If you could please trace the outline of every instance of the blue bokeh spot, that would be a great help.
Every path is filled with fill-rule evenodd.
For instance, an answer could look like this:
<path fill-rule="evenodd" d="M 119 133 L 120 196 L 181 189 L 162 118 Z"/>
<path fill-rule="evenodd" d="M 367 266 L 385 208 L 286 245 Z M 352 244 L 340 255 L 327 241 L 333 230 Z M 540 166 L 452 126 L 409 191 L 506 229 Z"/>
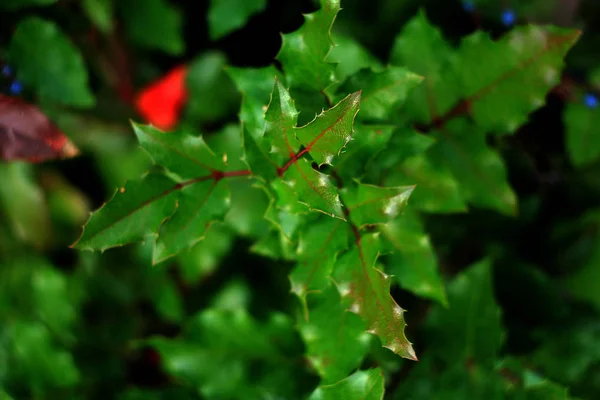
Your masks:
<path fill-rule="evenodd" d="M 20 82 L 16 81 L 14 81 L 10 86 L 10 91 L 11 93 L 16 95 L 21 93 L 23 90 L 23 86 Z"/>
<path fill-rule="evenodd" d="M 13 72 L 12 68 L 8 65 L 4 65 L 2 68 L 2 75 L 6 77 L 12 76 Z"/>
<path fill-rule="evenodd" d="M 513 26 L 516 20 L 516 16 L 515 12 L 511 9 L 506 9 L 502 12 L 501 17 L 502 23 L 506 26 Z"/>
<path fill-rule="evenodd" d="M 471 1 L 464 1 L 463 4 L 463 9 L 468 12 L 472 12 L 475 11 L 475 4 Z"/>
<path fill-rule="evenodd" d="M 596 108 L 598 105 L 599 101 L 597 96 L 591 93 L 587 93 L 584 97 L 584 104 L 589 108 Z"/>

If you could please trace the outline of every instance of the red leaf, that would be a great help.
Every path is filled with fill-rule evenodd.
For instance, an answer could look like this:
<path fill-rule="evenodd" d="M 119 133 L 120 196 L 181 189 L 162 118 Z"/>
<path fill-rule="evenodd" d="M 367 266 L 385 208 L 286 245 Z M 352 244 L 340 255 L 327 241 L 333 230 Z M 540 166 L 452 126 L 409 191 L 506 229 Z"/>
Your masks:
<path fill-rule="evenodd" d="M 0 94 L 0 160 L 24 160 L 34 163 L 60 158 L 69 158 L 78 155 L 79 151 L 62 132 L 37 106 L 28 103 L 18 98 L 11 97 Z"/>
<path fill-rule="evenodd" d="M 137 98 L 135 103 L 137 111 L 144 117 L 146 121 L 163 130 L 169 130 L 177 124 L 181 110 L 187 98 L 188 93 L 185 85 L 185 81 L 187 73 L 187 66 L 181 65 L 172 70 L 160 80 L 156 81 L 141 91 Z"/>

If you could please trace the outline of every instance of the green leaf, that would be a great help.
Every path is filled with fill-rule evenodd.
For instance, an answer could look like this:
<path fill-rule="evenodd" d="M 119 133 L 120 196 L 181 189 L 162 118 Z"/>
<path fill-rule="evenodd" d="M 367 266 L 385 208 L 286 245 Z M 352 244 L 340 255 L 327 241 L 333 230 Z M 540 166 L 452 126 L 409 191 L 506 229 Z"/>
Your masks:
<path fill-rule="evenodd" d="M 243 96 L 239 118 L 254 139 L 257 140 L 262 137 L 265 130 L 265 112 L 269 104 L 272 91 L 274 78 L 281 76 L 280 72 L 272 66 L 261 68 L 241 68 L 227 67 L 226 71 L 234 82 L 238 90 Z"/>
<path fill-rule="evenodd" d="M 421 76 L 415 74 L 403 67 L 388 66 L 388 67 L 378 72 L 368 69 L 362 70 L 351 76 L 346 83 L 342 86 L 341 90 L 345 92 L 351 92 L 362 90 L 359 118 L 363 120 L 390 120 L 396 109 L 402 105 L 408 96 L 409 92 L 421 83 L 423 79 Z"/>
<path fill-rule="evenodd" d="M 283 85 L 280 80 L 276 79 L 268 108 L 266 112 L 265 117 L 267 123 L 263 141 L 270 146 L 269 151 L 279 156 L 278 162 L 290 159 L 295 156 L 300 146 L 294 135 L 294 129 L 296 126 L 299 112 L 297 111 L 288 91 Z"/>
<path fill-rule="evenodd" d="M 48 328 L 42 322 L 27 322 L 19 321 L 6 326 L 8 340 L 11 347 L 11 357 L 13 361 L 9 372 L 12 376 L 21 378 L 29 386 L 42 391 L 57 387 L 61 388 L 74 387 L 80 380 L 80 373 L 74 361 L 72 354 L 64 349 L 58 347 L 54 344 L 54 340 Z"/>
<path fill-rule="evenodd" d="M 288 83 L 294 87 L 301 86 L 321 91 L 328 87 L 334 80 L 335 65 L 325 61 L 327 56 L 333 45 L 330 35 L 331 27 L 340 8 L 340 0 L 321 0 L 321 9 L 314 13 L 305 15 L 305 20 L 301 28 L 292 33 L 284 35 L 281 49 L 276 57 L 282 64 Z"/>
<path fill-rule="evenodd" d="M 111 32 L 113 29 L 114 0 L 83 0 L 83 9 L 88 17 L 102 32 L 107 33 Z"/>
<path fill-rule="evenodd" d="M 496 43 L 490 39 L 487 33 L 477 32 L 463 39 L 453 64 L 457 82 L 458 94 L 468 102 L 470 114 L 476 124 L 485 131 L 492 131 L 500 133 L 512 133 L 527 120 L 529 113 L 544 105 L 547 91 L 559 82 L 565 55 L 578 39 L 582 32 L 576 30 L 553 27 L 529 26 L 516 28 Z M 486 61 L 482 69 L 482 60 Z"/>
<path fill-rule="evenodd" d="M 431 350 L 450 365 L 468 360 L 472 360 L 483 366 L 492 368 L 504 339 L 504 333 L 501 322 L 501 312 L 494 298 L 491 271 L 491 263 L 486 259 L 471 266 L 454 278 L 447 289 L 449 309 L 439 306 L 432 310 L 428 318 L 428 324 L 431 339 L 429 345 Z"/>
<path fill-rule="evenodd" d="M 294 332 L 290 320 L 274 317 L 266 324 L 257 322 L 244 310 L 209 309 L 196 315 L 189 323 L 181 337 L 177 339 L 153 338 L 146 342 L 159 351 L 166 372 L 186 384 L 197 388 L 203 397 L 210 398 L 236 399 L 241 398 L 255 400 L 267 397 L 299 398 L 297 393 L 293 393 L 295 379 L 302 376 L 302 370 L 296 367 L 290 369 L 281 357 L 281 351 L 276 345 L 289 340 L 287 336 Z M 279 374 L 282 384 L 278 385 L 272 379 Z"/>
<path fill-rule="evenodd" d="M 317 301 L 316 305 L 310 307 L 310 315 L 308 319 L 299 321 L 299 331 L 307 347 L 307 356 L 311 364 L 323 379 L 324 384 L 334 383 L 344 378 L 353 370 L 357 368 L 368 351 L 371 337 L 365 330 L 364 322 L 356 315 L 347 311 L 341 302 L 340 296 L 335 286 L 330 283 L 328 287 L 317 295 L 311 295 L 311 303 Z"/>
<path fill-rule="evenodd" d="M 178 199 L 175 213 L 161 226 L 153 255 L 153 262 L 157 263 L 177 254 L 183 250 L 190 248 L 203 239 L 208 228 L 215 220 L 224 216 L 229 207 L 229 192 L 227 182 L 211 180 L 201 181 L 182 189 Z"/>
<path fill-rule="evenodd" d="M 311 156 L 319 165 L 330 164 L 335 156 L 339 154 L 344 147 L 351 139 L 353 131 L 354 118 L 358 112 L 361 96 L 361 92 L 355 92 L 346 97 L 333 107 L 317 116 L 313 121 L 302 127 L 297 128 L 295 132 L 296 136 Z"/>
<path fill-rule="evenodd" d="M 565 124 L 566 133 L 566 145 L 569 157 L 574 166 L 579 168 L 591 164 L 600 159 L 600 135 L 598 135 L 596 129 L 600 124 L 600 112 L 596 109 L 591 109 L 581 104 L 575 103 L 568 103 L 563 116 Z"/>
<path fill-rule="evenodd" d="M 214 123 L 230 116 L 239 105 L 239 95 L 236 90 L 235 85 L 225 70 L 227 60 L 225 55 L 216 51 L 209 51 L 198 56 L 189 64 L 185 78 L 185 83 L 188 94 L 184 111 L 184 118 L 187 123 L 196 126 L 201 123 Z"/>
<path fill-rule="evenodd" d="M 403 357 L 416 360 L 416 356 L 412 345 L 406 338 L 404 332 L 406 324 L 404 318 L 404 311 L 389 294 L 391 279 L 374 266 L 381 247 L 379 233 L 362 235 L 360 240 L 356 239 L 356 245 L 347 253 L 341 257 L 335 268 L 334 277 L 343 299 L 349 304 L 349 310 L 358 314 L 365 322 L 368 332 L 377 335 L 380 339 L 383 346 Z"/>
<path fill-rule="evenodd" d="M 0 205 L 5 223 L 9 224 L 16 238 L 26 243 L 30 243 L 42 247 L 47 244 L 50 237 L 50 220 L 44 194 L 39 186 L 35 182 L 33 174 L 34 170 L 31 166 L 24 163 L 12 163 L 10 164 L 0 164 L 0 176 L 2 176 L 2 184 L 0 184 Z"/>
<path fill-rule="evenodd" d="M 330 177 L 312 168 L 311 163 L 302 157 L 292 164 L 285 174 L 284 179 L 286 184 L 292 187 L 297 193 L 299 202 L 305 205 L 308 210 L 322 212 L 341 219 L 344 219 L 340 197 L 336 188 L 331 181 Z"/>
<path fill-rule="evenodd" d="M 385 177 L 385 186 L 417 185 L 411 196 L 411 204 L 421 211 L 442 213 L 466 211 L 467 207 L 460 191 L 459 184 L 445 162 L 438 157 L 430 148 L 426 153 L 416 155 L 407 159 Z"/>
<path fill-rule="evenodd" d="M 294 191 L 294 189 L 281 180 L 271 181 L 270 188 L 263 187 L 265 191 L 270 198 L 270 203 L 265 215 L 265 219 L 269 220 L 281 233 L 287 241 L 291 241 L 301 223 L 306 216 L 307 212 L 306 207 L 299 203 L 298 196 Z"/>
<path fill-rule="evenodd" d="M 74 107 L 87 108 L 94 106 L 95 100 L 88 84 L 88 73 L 81 53 L 61 31 L 59 27 L 53 23 L 37 17 L 28 17 L 20 22 L 12 37 L 8 50 L 8 59 L 17 72 L 17 78 L 25 84 L 34 88 L 40 97 L 44 100 Z"/>
<path fill-rule="evenodd" d="M 306 308 L 306 295 L 311 292 L 321 290 L 330 284 L 330 276 L 339 252 L 347 247 L 348 243 L 347 227 L 343 220 L 324 217 L 309 225 L 308 229 L 300 237 L 297 250 L 298 264 L 290 275 L 291 291 L 298 296 Z"/>
<path fill-rule="evenodd" d="M 280 166 L 273 161 L 270 154 L 264 149 L 259 146 L 254 139 L 248 132 L 247 129 L 243 128 L 244 144 L 243 143 L 245 152 L 244 159 L 250 170 L 255 177 L 266 182 L 270 182 L 277 178 L 278 176 L 277 172 Z"/>
<path fill-rule="evenodd" d="M 267 3 L 266 0 L 211 0 L 208 12 L 208 21 L 209 33 L 212 40 L 216 40 L 244 26 L 251 17 L 265 8 Z"/>
<path fill-rule="evenodd" d="M 335 44 L 327 56 L 326 61 L 337 65 L 335 72 L 336 78 L 340 80 L 344 80 L 357 72 L 361 69 L 370 67 L 379 68 L 382 66 L 380 61 L 359 43 L 349 36 L 333 33 L 333 40 Z"/>
<path fill-rule="evenodd" d="M 155 163 L 164 167 L 176 174 L 185 179 L 198 177 L 204 175 L 209 175 L 214 171 L 219 171 L 224 169 L 223 160 L 218 158 L 212 151 L 201 136 L 194 136 L 180 131 L 165 133 L 149 125 L 142 125 L 133 123 L 134 131 L 143 149 L 146 150 Z"/>
<path fill-rule="evenodd" d="M 449 62 L 453 55 L 454 51 L 443 37 L 439 29 L 429 23 L 424 12 L 420 11 L 417 15 L 405 25 L 402 31 L 395 40 L 390 57 L 390 62 L 394 65 L 400 65 L 425 78 L 424 83 L 413 90 L 408 102 L 403 110 L 417 122 L 427 123 L 449 111 L 459 98 L 454 89 L 454 83 L 448 73 L 450 67 Z"/>
<path fill-rule="evenodd" d="M 58 0 L 3 0 L 0 5 L 0 9 L 1 8 L 8 10 L 16 10 L 22 8 L 37 6 L 44 6 L 56 3 Z"/>
<path fill-rule="evenodd" d="M 390 255 L 386 271 L 392 274 L 402 288 L 423 297 L 435 300 L 444 306 L 448 305 L 443 281 L 439 273 L 437 258 L 430 240 L 416 214 L 407 212 L 399 218 L 384 225 L 380 229 L 384 237 L 389 242 L 394 253 Z"/>
<path fill-rule="evenodd" d="M 359 228 L 367 225 L 382 224 L 394 219 L 402 213 L 415 186 L 391 187 L 383 187 L 356 182 L 356 186 L 351 189 L 345 188 L 341 193 L 343 201 L 351 215 L 351 219 Z"/>
<path fill-rule="evenodd" d="M 173 213 L 178 195 L 177 190 L 182 187 L 162 174 L 151 173 L 139 179 L 130 181 L 122 188 L 118 190 L 110 201 L 91 215 L 80 238 L 73 246 L 83 250 L 101 250 L 142 240 L 149 236 L 156 236 L 159 228 L 163 221 Z"/>
<path fill-rule="evenodd" d="M 196 244 L 190 251 L 181 253 L 178 258 L 178 267 L 183 280 L 187 283 L 195 283 L 204 277 L 214 272 L 224 258 L 232 248 L 234 237 L 233 233 L 222 223 L 217 222 L 211 225 L 207 231 L 204 239 Z"/>
<path fill-rule="evenodd" d="M 384 383 L 383 374 L 380 369 L 371 369 L 364 371 L 358 371 L 351 375 L 347 378 L 333 385 L 321 386 L 314 391 L 309 398 L 309 400 L 335 400 L 339 399 L 350 400 L 382 400 L 384 395 Z"/>
<path fill-rule="evenodd" d="M 132 42 L 141 47 L 151 50 L 159 50 L 172 55 L 179 55 L 183 53 L 185 49 L 185 43 L 182 36 L 182 29 L 183 19 L 180 11 L 165 0 L 129 0 L 127 1 L 120 1 L 116 4 L 121 7 L 126 32 Z"/>
<path fill-rule="evenodd" d="M 460 189 L 462 197 L 474 205 L 494 209 L 506 215 L 513 216 L 517 214 L 517 202 L 516 195 L 508 183 L 507 172 L 502 159 L 496 150 L 491 149 L 486 143 L 485 135 L 463 120 L 454 120 L 444 129 L 437 133 L 438 143 L 432 147 L 431 152 L 433 156 L 446 165 L 453 173 L 456 179 L 460 184 Z"/>

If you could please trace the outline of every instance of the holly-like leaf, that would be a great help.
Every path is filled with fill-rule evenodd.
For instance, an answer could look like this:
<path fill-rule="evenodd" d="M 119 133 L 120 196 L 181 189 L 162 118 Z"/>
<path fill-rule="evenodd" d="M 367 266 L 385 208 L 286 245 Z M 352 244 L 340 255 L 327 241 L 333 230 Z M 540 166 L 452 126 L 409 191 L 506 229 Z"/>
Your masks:
<path fill-rule="evenodd" d="M 228 209 L 229 201 L 229 191 L 225 182 L 212 180 L 200 181 L 182 190 L 178 199 L 176 212 L 161 227 L 154 251 L 153 262 L 158 263 L 186 249 L 190 248 L 204 238 L 207 228 L 218 218 L 222 218 Z"/>
<path fill-rule="evenodd" d="M 569 157 L 574 166 L 579 167 L 583 167 L 593 163 L 600 159 L 600 135 L 598 135 L 597 128 L 600 124 L 600 112 L 596 109 L 591 109 L 581 104 L 568 103 L 563 118 L 564 118 L 566 133 L 566 145 Z"/>
<path fill-rule="evenodd" d="M 352 220 L 359 228 L 365 225 L 383 224 L 394 219 L 402 213 L 415 186 L 389 187 L 383 187 L 356 182 L 356 186 L 351 188 L 346 188 L 341 192 L 343 201 L 352 216 Z"/>
<path fill-rule="evenodd" d="M 279 165 L 275 163 L 270 153 L 266 149 L 259 147 L 255 140 L 248 132 L 248 130 L 243 127 L 244 144 L 243 144 L 245 152 L 243 159 L 248 166 L 253 175 L 258 179 L 270 182 L 277 178 L 277 173 Z"/>
<path fill-rule="evenodd" d="M 343 80 L 364 68 L 378 68 L 382 67 L 381 62 L 357 41 L 348 36 L 334 33 L 333 36 L 334 46 L 327 56 L 326 61 L 337 64 L 335 74 L 338 80 Z"/>
<path fill-rule="evenodd" d="M 492 367 L 504 338 L 504 333 L 501 323 L 501 312 L 494 298 L 491 273 L 491 262 L 484 260 L 471 266 L 455 278 L 448 287 L 448 295 L 449 309 L 437 307 L 429 314 L 428 325 L 431 329 L 431 350 L 450 365 L 471 359 L 487 367 Z"/>
<path fill-rule="evenodd" d="M 310 395 L 309 400 L 335 400 L 339 399 L 352 400 L 382 400 L 384 395 L 384 383 L 383 374 L 380 369 L 371 369 L 364 371 L 358 371 L 347 378 L 342 380 L 336 384 L 323 386 L 319 387 Z"/>
<path fill-rule="evenodd" d="M 336 266 L 334 277 L 344 301 L 349 304 L 349 310 L 358 314 L 365 322 L 367 331 L 378 336 L 384 347 L 405 358 L 416 360 L 416 356 L 412 345 L 406 338 L 404 332 L 406 324 L 404 318 L 404 311 L 389 294 L 391 278 L 376 268 L 375 263 L 381 247 L 379 233 L 363 235 L 352 249 L 341 257 Z"/>
<path fill-rule="evenodd" d="M 285 174 L 285 183 L 292 187 L 298 195 L 298 200 L 307 207 L 308 210 L 323 212 L 337 218 L 344 219 L 340 197 L 336 188 L 329 176 L 313 169 L 310 162 L 303 158 L 295 161 Z"/>
<path fill-rule="evenodd" d="M 298 258 L 298 264 L 290 275 L 291 291 L 299 297 L 305 306 L 306 295 L 310 292 L 322 290 L 330 284 L 330 276 L 339 252 L 347 247 L 348 241 L 347 225 L 342 220 L 324 217 L 315 222 L 310 224 L 299 240 L 297 252 Z"/>
<path fill-rule="evenodd" d="M 361 91 L 350 94 L 332 108 L 318 115 L 313 121 L 306 125 L 296 129 L 295 134 L 299 141 L 304 145 L 305 149 L 319 165 L 327 164 L 331 165 L 333 158 L 339 154 L 344 147 L 352 138 L 354 118 L 358 112 L 361 98 Z"/>
<path fill-rule="evenodd" d="M 330 29 L 340 8 L 340 0 L 321 0 L 321 9 L 311 14 L 305 15 L 305 20 L 301 28 L 292 33 L 284 35 L 281 49 L 276 57 L 282 65 L 289 84 L 294 87 L 299 86 L 321 91 L 328 87 L 334 80 L 335 64 L 330 63 L 325 60 L 333 45 L 330 35 Z"/>
<path fill-rule="evenodd" d="M 149 49 L 156 50 L 160 50 L 172 55 L 180 55 L 185 49 L 185 43 L 182 36 L 182 29 L 183 19 L 180 10 L 171 5 L 167 0 L 130 0 L 126 1 L 120 1 L 116 3 L 121 10 L 126 31 L 130 39 L 139 46 Z"/>
<path fill-rule="evenodd" d="M 408 96 L 409 92 L 421 83 L 423 78 L 403 67 L 389 66 L 383 70 L 377 71 L 366 69 L 362 70 L 351 76 L 343 86 L 341 90 L 345 92 L 350 92 L 362 90 L 361 103 L 360 107 L 361 111 L 359 115 L 360 119 L 365 120 L 387 120 L 393 113 L 393 111 L 402 105 Z"/>
<path fill-rule="evenodd" d="M 279 156 L 278 161 L 292 158 L 297 152 L 300 146 L 294 134 L 299 112 L 297 111 L 288 91 L 279 79 L 276 79 L 272 94 L 270 103 L 265 115 L 267 123 L 264 138 L 270 145 L 269 151 Z"/>
<path fill-rule="evenodd" d="M 223 161 L 214 154 L 201 136 L 195 136 L 182 132 L 163 132 L 148 125 L 142 125 L 133 123 L 134 130 L 143 149 L 146 150 L 155 163 L 164 167 L 183 178 L 192 178 L 204 175 L 210 174 L 214 171 L 221 171 L 224 167 Z"/>
<path fill-rule="evenodd" d="M 390 247 L 393 252 L 388 258 L 386 271 L 393 275 L 401 287 L 420 296 L 432 299 L 445 306 L 448 305 L 443 281 L 439 273 L 437 258 L 429 238 L 415 213 L 407 211 L 399 218 L 380 227 L 383 237 L 390 243 Z"/>
<path fill-rule="evenodd" d="M 416 122 L 427 123 L 442 115 L 452 108 L 459 98 L 455 92 L 453 78 L 448 74 L 449 62 L 453 55 L 454 51 L 443 37 L 440 30 L 431 24 L 425 15 L 424 11 L 420 11 L 414 18 L 405 25 L 402 31 L 395 40 L 389 61 L 394 65 L 404 66 L 411 71 L 424 77 L 425 82 L 413 90 L 404 109 Z"/>
<path fill-rule="evenodd" d="M 506 169 L 503 160 L 496 150 L 492 149 L 486 144 L 485 135 L 475 129 L 467 122 L 463 120 L 454 120 L 449 123 L 446 129 L 442 129 L 437 135 L 439 141 L 431 148 L 431 154 L 451 170 L 459 183 L 461 194 L 467 201 L 475 205 L 493 209 L 507 215 L 515 215 L 517 211 L 517 201 L 516 196 L 508 182 Z"/>
<path fill-rule="evenodd" d="M 88 84 L 88 73 L 81 53 L 61 31 L 59 27 L 52 22 L 44 20 L 38 17 L 28 17 L 20 22 L 12 37 L 8 51 L 9 60 L 16 70 L 18 79 L 36 90 L 41 98 L 50 102 L 81 108 L 90 108 L 96 103 Z"/>
<path fill-rule="evenodd" d="M 216 40 L 244 26 L 253 15 L 261 11 L 266 7 L 267 0 L 211 0 L 208 12 L 208 19 L 209 33 L 212 40 Z"/>
<path fill-rule="evenodd" d="M 43 6 L 53 4 L 59 0 L 5 0 L 0 4 L 0 8 L 8 10 L 16 10 L 22 8 L 37 6 Z"/>
<path fill-rule="evenodd" d="M 466 211 L 467 207 L 459 188 L 459 184 L 449 168 L 430 148 L 427 152 L 409 158 L 384 177 L 385 186 L 398 186 L 415 184 L 415 189 L 412 195 L 411 203 L 418 209 L 423 211 L 444 213 Z"/>
<path fill-rule="evenodd" d="M 485 32 L 476 32 L 463 40 L 453 63 L 457 84 L 458 94 L 468 102 L 470 114 L 477 125 L 487 132 L 512 133 L 519 126 L 526 122 L 529 113 L 544 105 L 547 91 L 559 82 L 565 55 L 578 39 L 581 33 L 577 30 L 529 25 L 515 29 L 497 42 L 493 42 Z M 481 60 L 486 60 L 482 69 Z"/>
<path fill-rule="evenodd" d="M 310 307 L 310 318 L 299 321 L 299 331 L 307 347 L 307 355 L 311 364 L 323 379 L 323 384 L 334 383 L 346 377 L 348 373 L 357 368 L 368 351 L 371 337 L 365 330 L 364 324 L 360 317 L 347 311 L 341 302 L 340 296 L 335 286 L 331 284 L 321 293 L 311 297 L 311 302 L 317 302 L 317 304 Z"/>
<path fill-rule="evenodd" d="M 72 247 L 84 250 L 105 249 L 142 240 L 149 236 L 156 236 L 159 227 L 167 217 L 171 215 L 175 208 L 178 192 L 182 186 L 161 174 L 151 173 L 142 178 L 130 181 L 123 187 L 119 189 L 111 200 L 100 209 L 91 215 L 80 238 Z"/>
<path fill-rule="evenodd" d="M 395 127 L 392 125 L 367 125 L 356 123 L 354 126 L 354 133 L 352 139 L 347 145 L 336 161 L 336 172 L 343 177 L 349 179 L 360 177 L 366 167 L 387 145 L 394 132 Z M 394 147 L 394 154 L 399 150 Z"/>
<path fill-rule="evenodd" d="M 276 180 L 270 183 L 270 187 L 263 187 L 271 199 L 269 207 L 265 213 L 265 218 L 274 224 L 275 227 L 281 232 L 285 239 L 291 241 L 301 223 L 306 217 L 307 212 L 306 207 L 299 203 L 298 196 L 294 189 L 281 180 Z"/>
<path fill-rule="evenodd" d="M 237 87 L 238 91 L 242 93 L 243 98 L 239 115 L 241 121 L 249 132 L 251 136 L 257 140 L 262 137 L 265 130 L 265 112 L 270 101 L 270 97 L 273 89 L 273 81 L 275 77 L 281 77 L 280 72 L 272 66 L 261 68 L 240 68 L 228 67 L 226 71 L 232 79 Z"/>

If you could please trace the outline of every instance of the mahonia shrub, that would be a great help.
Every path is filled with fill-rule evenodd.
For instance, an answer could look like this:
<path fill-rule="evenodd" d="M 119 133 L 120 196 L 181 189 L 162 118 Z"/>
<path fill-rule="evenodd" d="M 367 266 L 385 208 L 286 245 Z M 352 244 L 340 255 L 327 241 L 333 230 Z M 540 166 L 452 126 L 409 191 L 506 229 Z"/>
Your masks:
<path fill-rule="evenodd" d="M 113 199 L 91 216 L 75 247 L 84 250 L 103 250 L 137 241 L 153 242 L 152 262 L 158 263 L 189 249 L 211 234 L 213 224 L 231 218 L 231 205 L 239 201 L 244 213 L 262 215 L 271 225 L 254 243 L 255 252 L 297 263 L 290 275 L 291 290 L 299 299 L 303 309 L 297 323 L 310 362 L 326 386 L 314 393 L 313 398 L 335 397 L 357 384 L 353 396 L 377 396 L 383 390 L 381 374 L 372 371 L 349 374 L 360 366 L 370 349 L 371 334 L 395 354 L 416 361 L 415 349 L 405 336 L 404 311 L 389 294 L 394 279 L 406 289 L 447 306 L 448 300 L 425 232 L 419 221 L 419 212 L 465 212 L 471 204 L 509 214 L 516 214 L 516 198 L 507 180 L 502 157 L 485 141 L 488 134 L 498 137 L 512 134 L 544 100 L 547 91 L 559 82 L 564 56 L 580 35 L 577 31 L 541 26 L 519 27 L 496 42 L 481 31 L 464 38 L 456 48 L 448 44 L 422 12 L 407 24 L 396 40 L 387 67 L 367 57 L 356 60 L 335 60 L 334 45 L 329 32 L 340 9 L 340 1 L 322 0 L 320 10 L 308 15 L 300 30 L 285 35 L 277 59 L 283 68 L 228 68 L 228 72 L 242 94 L 239 134 L 219 149 L 211 148 L 202 136 L 184 129 L 166 133 L 149 126 L 134 124 L 135 134 L 157 168 L 118 189 Z M 479 281 L 471 290 L 483 291 L 481 299 L 473 304 L 458 305 L 469 298 L 460 292 L 453 307 L 485 319 L 476 323 L 499 324 L 499 316 L 489 292 L 489 265 L 484 260 L 465 273 L 464 281 Z M 486 332 L 481 351 L 467 343 L 459 355 L 445 351 L 448 363 L 466 357 L 487 364 L 501 345 L 501 338 Z M 150 342 L 164 357 L 168 372 L 189 379 L 196 373 L 182 366 L 173 350 L 174 340 L 155 338 Z M 250 353 L 277 354 L 262 337 L 242 326 L 232 332 Z M 200 313 L 190 329 L 205 337 L 213 318 L 225 318 L 220 324 L 227 325 L 227 316 Z M 472 328 L 466 319 L 446 338 L 450 349 Z M 266 208 L 243 202 L 258 187 L 270 200 Z M 299 123 L 300 113 L 325 107 L 311 122 Z M 244 314 L 232 314 L 230 323 L 250 324 Z M 199 340 L 191 333 L 186 333 L 185 340 Z M 412 208 L 403 215 L 410 198 Z M 215 384 L 209 377 L 206 387 Z"/>
<path fill-rule="evenodd" d="M 143 114 L 174 129 L 159 129 L 156 124 L 133 122 L 131 127 L 144 153 L 117 154 L 121 136 L 104 147 L 81 135 L 73 140 L 91 152 L 105 174 L 113 197 L 90 216 L 73 248 L 81 251 L 77 272 L 68 276 L 21 243 L 43 245 L 54 240 L 66 248 L 63 238 L 52 238 L 44 211 L 47 206 L 69 230 L 83 222 L 90 204 L 54 171 L 42 179 L 50 201 L 45 205 L 30 164 L 1 164 L 0 204 L 20 244 L 1 262 L 0 304 L 18 303 L 14 310 L 0 307 L 0 317 L 12 323 L 0 328 L 0 399 L 14 393 L 41 398 L 60 398 L 79 390 L 88 394 L 124 373 L 114 360 L 140 348 L 166 374 L 168 383 L 156 390 L 128 385 L 118 399 L 202 398 L 213 399 L 312 399 L 453 398 L 568 399 L 566 385 L 584 381 L 600 358 L 588 352 L 600 330 L 574 327 L 551 338 L 529 358 L 506 353 L 507 332 L 494 287 L 494 243 L 446 283 L 432 237 L 438 220 L 449 236 L 462 234 L 450 216 L 470 216 L 474 210 L 514 219 L 523 205 L 510 183 L 502 149 L 561 82 L 565 56 L 581 36 L 578 30 L 542 25 L 519 25 L 498 38 L 480 29 L 456 42 L 447 38 L 421 10 L 401 28 L 384 63 L 349 35 L 332 30 L 342 7 L 339 0 L 321 0 L 317 11 L 305 15 L 300 29 L 284 35 L 275 63 L 265 67 L 233 67 L 220 53 L 208 52 L 174 71 L 165 82 L 185 83 L 189 94 L 179 125 L 175 110 L 186 97 L 181 93 L 172 96 L 173 109 L 156 111 L 150 99 Z M 30 15 L 19 22 L 8 46 L 7 56 L 20 83 L 9 87 L 13 95 L 29 86 L 46 112 L 67 132 L 95 129 L 104 133 L 118 128 L 64 110 L 90 110 L 99 100 L 90 85 L 84 57 L 54 22 Z M 114 33 L 112 14 L 126 15 L 123 28 L 128 41 L 143 49 L 181 56 L 186 45 L 179 34 L 183 17 L 164 0 L 90 1 L 82 1 L 82 10 L 101 33 Z M 184 302 L 189 287 L 230 263 L 253 264 L 256 257 L 277 267 L 272 275 L 287 274 L 286 286 L 267 280 L 251 290 L 265 292 L 262 316 L 252 311 L 248 285 L 234 276 L 207 300 Z M 588 95 L 586 104 L 570 103 L 564 113 L 567 153 L 575 168 L 593 168 L 600 158 L 600 146 L 587 146 L 598 116 Z M 207 17 L 209 36 L 216 41 L 238 30 L 267 5 L 265 0 L 211 1 Z M 560 262 L 583 264 L 566 282 L 576 297 L 597 304 L 597 248 L 583 258 L 576 245 Z M 595 247 L 600 215 L 591 209 L 580 224 L 558 226 L 552 240 L 578 240 L 583 230 L 586 246 Z M 179 328 L 170 329 L 128 319 L 137 301 L 149 302 L 160 319 Z M 404 311 L 397 288 L 428 301 L 426 308 Z M 58 3 L 52 0 L 10 0 L 0 6 L 9 10 Z M 502 11 L 503 25 L 512 26 L 527 6 Z M 106 297 L 110 311 L 103 314 L 85 301 L 88 296 Z M 412 314 L 422 333 L 407 334 L 405 317 Z M 577 336 L 580 346 L 564 348 L 563 337 Z M 231 259 L 240 238 L 249 250 Z M 146 171 L 125 183 L 125 169 Z M 290 307 L 273 304 L 286 295 L 293 299 Z M 544 278 L 531 273 L 527 279 L 550 287 Z M 13 246 L 1 230 L 0 250 Z M 490 2 L 465 2 L 469 12 Z M 237 111 L 239 122 L 218 124 Z M 95 327 L 95 314 L 110 322 Z M 564 374 L 559 361 L 569 353 Z M 31 293 L 31 300 L 18 300 L 21 293 Z M 80 361 L 100 358 L 92 367 Z M 121 85 L 120 97 L 132 97 Z M 121 70 L 109 76 L 118 82 Z"/>

